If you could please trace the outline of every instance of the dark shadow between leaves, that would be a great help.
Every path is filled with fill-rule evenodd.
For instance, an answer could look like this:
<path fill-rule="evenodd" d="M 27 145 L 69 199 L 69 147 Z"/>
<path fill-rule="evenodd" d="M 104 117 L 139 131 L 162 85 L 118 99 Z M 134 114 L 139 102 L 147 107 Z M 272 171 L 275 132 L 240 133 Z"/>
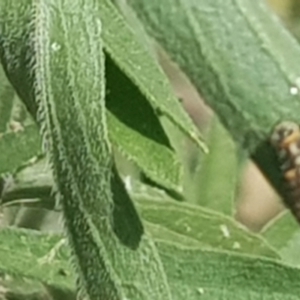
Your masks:
<path fill-rule="evenodd" d="M 137 249 L 141 240 L 144 230 L 143 225 L 140 218 L 128 193 L 121 179 L 115 166 L 113 166 L 111 181 L 111 187 L 113 194 L 113 200 L 114 204 L 113 213 L 113 228 L 115 233 L 121 242 L 128 247 L 132 249 Z"/>

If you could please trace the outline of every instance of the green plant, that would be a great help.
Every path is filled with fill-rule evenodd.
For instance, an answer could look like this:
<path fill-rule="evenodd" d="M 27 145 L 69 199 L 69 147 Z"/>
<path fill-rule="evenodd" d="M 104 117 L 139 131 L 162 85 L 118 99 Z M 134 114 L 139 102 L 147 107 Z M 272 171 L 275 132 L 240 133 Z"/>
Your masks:
<path fill-rule="evenodd" d="M 0 127 L 3 133 L 0 142 L 0 173 L 2 177 L 2 203 L 8 205 L 38 199 L 43 207 L 62 210 L 69 247 L 64 242 L 65 235 L 33 232 L 25 229 L 5 228 L 0 231 L 0 273 L 42 282 L 53 294 L 55 289 L 75 289 L 75 278 L 79 279 L 76 286 L 80 295 L 87 295 L 91 300 L 100 299 L 165 300 L 174 299 L 297 299 L 299 291 L 298 227 L 287 213 L 274 221 L 260 234 L 253 234 L 232 218 L 239 172 L 239 156 L 231 139 L 216 119 L 209 134 L 208 145 L 211 150 L 209 154 L 198 130 L 186 114 L 157 63 L 150 47 L 151 43 L 134 13 L 140 18 L 148 32 L 157 39 L 189 77 L 229 131 L 237 145 L 253 158 L 279 191 L 283 191 L 275 156 L 268 142 L 271 130 L 279 120 L 298 120 L 299 96 L 289 92 L 292 87 L 298 91 L 299 62 L 300 47 L 263 4 L 249 0 L 222 1 L 196 0 L 128 0 L 134 12 L 121 1 L 117 1 L 127 20 L 110 0 L 87 1 L 71 0 L 32 1 L 0 0 L 0 56 L 2 65 L 0 91 Z M 202 153 L 195 177 L 201 180 L 198 188 L 196 179 L 189 184 L 183 182 L 184 165 L 181 160 L 178 139 L 191 139 Z M 22 124 L 18 131 L 4 132 L 10 119 Z M 232 166 L 230 177 L 221 165 L 225 161 Z M 192 202 L 187 189 L 198 191 Z M 220 142 L 227 150 L 216 147 Z M 75 268 L 68 266 L 70 257 Z M 225 193 L 214 193 L 222 187 Z M 121 166 L 130 161 L 129 167 Z"/>

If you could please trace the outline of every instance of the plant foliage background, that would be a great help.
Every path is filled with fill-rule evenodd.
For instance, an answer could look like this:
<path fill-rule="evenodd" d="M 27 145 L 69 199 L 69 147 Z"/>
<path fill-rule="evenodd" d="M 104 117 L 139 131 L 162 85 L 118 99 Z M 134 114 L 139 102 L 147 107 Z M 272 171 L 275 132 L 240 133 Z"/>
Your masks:
<path fill-rule="evenodd" d="M 288 25 L 295 37 L 288 32 L 263 1 L 151 0 L 108 1 L 59 0 L 37 1 L 0 0 L 0 161 L 2 214 L 0 236 L 0 263 L 2 294 L 7 299 L 29 298 L 34 296 L 55 299 L 75 299 L 75 291 L 92 299 L 159 299 L 297 299 L 300 291 L 299 227 L 289 213 L 284 212 L 273 219 L 258 233 L 252 233 L 235 219 L 239 185 L 246 158 L 251 157 L 280 194 L 285 195 L 275 155 L 267 140 L 275 124 L 282 120 L 299 121 L 300 101 L 298 93 L 300 48 L 297 39 L 297 27 L 290 17 Z M 158 63 L 154 38 L 180 67 L 216 114 L 202 135 L 187 114 Z M 192 154 L 186 155 L 187 143 L 192 145 Z"/>

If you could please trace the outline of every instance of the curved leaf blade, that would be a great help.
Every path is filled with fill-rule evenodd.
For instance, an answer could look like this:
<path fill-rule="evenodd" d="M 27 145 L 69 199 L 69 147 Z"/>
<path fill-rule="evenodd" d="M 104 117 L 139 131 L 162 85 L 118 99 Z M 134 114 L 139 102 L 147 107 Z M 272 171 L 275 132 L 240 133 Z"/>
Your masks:
<path fill-rule="evenodd" d="M 201 246 L 201 249 L 206 249 L 223 250 L 273 258 L 280 258 L 280 255 L 260 236 L 252 233 L 238 223 L 228 217 L 198 206 L 186 204 L 168 200 L 161 198 L 155 199 L 144 194 L 132 194 L 137 203 L 140 214 L 143 219 L 150 223 L 160 227 L 164 231 L 172 233 L 176 235 L 173 239 L 169 237 L 166 241 L 184 245 L 182 241 L 186 238 L 192 240 L 195 245 Z M 166 234 L 162 234 L 160 238 L 160 231 L 154 229 L 158 233 L 155 236 L 160 242 Z"/>
<path fill-rule="evenodd" d="M 161 6 L 161 1 L 128 0 L 152 36 L 156 38 L 185 72 L 201 93 L 207 103 L 215 110 L 222 122 L 227 128 L 237 142 L 249 152 L 277 189 L 284 195 L 284 189 L 280 176 L 274 151 L 268 142 L 271 131 L 276 123 L 285 120 L 299 121 L 300 102 L 299 89 L 300 63 L 300 46 L 283 27 L 263 1 L 239 0 L 226 1 L 220 0 L 215 1 L 203 0 L 166 0 Z"/>
<path fill-rule="evenodd" d="M 151 140 L 146 137 L 141 135 L 128 127 L 117 119 L 115 116 L 108 112 L 108 127 L 110 139 L 113 145 L 126 157 L 135 162 L 145 173 L 149 178 L 167 188 L 182 193 L 182 169 L 180 164 L 174 153 L 168 148 Z"/>
<path fill-rule="evenodd" d="M 0 1 L 1 14 L 0 31 L 2 50 L 1 55 L 11 82 L 16 85 L 21 77 L 25 84 L 18 87 L 22 100 L 26 101 L 29 108 L 38 106 L 38 119 L 53 170 L 57 194 L 62 201 L 69 239 L 82 287 L 91 299 L 123 299 L 127 296 L 131 299 L 171 299 L 170 293 L 162 265 L 154 244 L 147 235 L 142 235 L 141 225 L 130 199 L 122 185 L 118 185 L 122 193 L 111 194 L 111 153 L 107 130 L 104 100 L 105 91 L 104 80 L 104 55 L 102 50 L 101 29 L 98 4 L 79 0 L 71 4 L 67 1 L 54 1 L 48 6 L 43 3 L 28 1 L 20 3 L 16 1 Z M 122 216 L 122 223 L 135 213 L 135 220 L 131 219 L 129 231 L 138 235 L 139 243 L 135 249 L 125 245 L 118 234 L 120 229 L 116 216 Z M 17 59 L 18 65 L 11 65 L 11 59 Z M 144 264 L 145 257 L 149 263 L 146 268 Z M 26 70 L 18 73 L 18 68 Z M 31 39 L 24 41 L 23 36 Z M 30 56 L 32 61 L 26 60 Z"/>
<path fill-rule="evenodd" d="M 144 46 L 140 44 L 140 40 L 125 21 L 111 2 L 106 0 L 99 1 L 99 15 L 103 23 L 103 40 L 105 49 L 116 63 L 122 70 L 136 85 L 155 109 L 166 116 L 186 134 L 199 145 L 202 149 L 206 151 L 206 147 L 201 138 L 198 130 L 181 106 L 179 102 L 172 93 L 170 85 L 151 55 Z"/>

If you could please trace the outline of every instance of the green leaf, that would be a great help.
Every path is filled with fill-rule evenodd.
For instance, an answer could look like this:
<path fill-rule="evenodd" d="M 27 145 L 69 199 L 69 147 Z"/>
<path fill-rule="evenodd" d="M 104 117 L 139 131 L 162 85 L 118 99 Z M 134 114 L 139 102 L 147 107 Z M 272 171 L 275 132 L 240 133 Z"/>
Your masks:
<path fill-rule="evenodd" d="M 127 23 L 131 28 L 139 39 L 141 44 L 145 45 L 150 54 L 152 55 L 155 60 L 156 58 L 156 50 L 154 45 L 154 41 L 151 38 L 146 32 L 142 24 L 139 20 L 138 18 L 131 7 L 127 4 L 126 0 L 114 0 L 111 2 L 113 2 L 124 17 Z"/>
<path fill-rule="evenodd" d="M 111 202 L 109 179 L 110 150 L 107 138 L 104 99 L 105 92 L 104 81 L 104 57 L 102 51 L 101 28 L 101 21 L 98 16 L 96 6 L 90 4 L 80 8 L 78 1 L 70 7 L 66 2 L 59 2 L 53 3 L 57 9 L 53 10 L 41 4 L 28 3 L 33 9 L 31 18 L 41 18 L 42 22 L 35 21 L 33 28 L 27 27 L 29 34 L 33 35 L 35 42 L 27 55 L 33 55 L 36 65 L 33 71 L 34 84 L 31 88 L 35 98 L 38 108 L 37 118 L 43 135 L 43 140 L 53 171 L 54 182 L 58 197 L 62 204 L 67 231 L 79 281 L 78 289 L 91 299 L 103 298 L 120 299 L 125 296 L 114 269 L 107 255 L 107 245 L 99 235 L 106 234 L 111 231 L 108 221 Z M 97 209 L 98 219 L 97 223 L 89 212 L 93 209 Z M 102 196 L 96 192 L 96 185 Z M 30 64 L 23 67 L 31 68 Z M 81 20 L 80 26 L 76 20 Z M 83 68 L 89 72 L 82 72 Z"/>
<path fill-rule="evenodd" d="M 8 202 L 20 199 L 25 199 L 46 198 L 51 197 L 51 190 L 53 190 L 53 177 L 49 165 L 43 156 L 25 164 L 16 170 L 4 185 L 3 195 L 1 195 L 4 202 Z M 150 197 L 154 199 L 168 199 L 173 201 L 173 199 L 166 194 L 164 190 L 160 189 L 152 188 L 137 181 L 130 179 L 129 190 L 135 194 L 142 194 L 146 193 L 147 197 Z"/>
<path fill-rule="evenodd" d="M 30 159 L 34 156 L 41 153 L 41 139 L 38 133 L 37 127 L 35 125 L 25 126 L 23 131 L 15 132 L 10 132 L 3 135 L 0 139 L 0 174 L 7 172 L 11 172 L 25 162 Z"/>
<path fill-rule="evenodd" d="M 168 148 L 140 134 L 121 122 L 107 110 L 109 136 L 114 148 L 116 148 L 128 158 L 133 161 L 153 180 L 170 189 L 181 192 L 181 174 L 181 167 L 174 153 Z M 23 131 L 6 133 L 0 139 L 0 149 L 1 153 L 0 160 L 0 173 L 11 172 L 28 160 L 41 153 L 41 140 L 36 125 L 25 126 Z M 32 177 L 35 171 L 40 176 L 47 168 L 45 161 L 41 163 L 41 168 L 35 169 L 31 171 L 29 169 L 29 174 L 17 172 L 17 177 L 22 176 L 16 181 L 25 185 L 18 187 L 17 195 L 14 190 L 7 200 L 21 196 L 27 197 L 27 187 L 34 186 Z M 10 190 L 6 191 L 9 195 L 11 190 L 16 188 L 10 185 Z M 32 179 L 25 182 L 24 176 Z M 40 184 L 44 187 L 44 182 Z M 51 171 L 47 170 L 48 174 Z M 39 182 L 35 179 L 36 183 Z"/>
<path fill-rule="evenodd" d="M 234 211 L 234 205 L 239 172 L 238 171 L 238 160 L 236 148 L 229 135 L 216 118 L 213 118 L 207 137 L 207 144 L 210 150 L 208 154 L 201 157 L 199 165 L 194 176 L 192 184 L 190 188 L 192 189 L 191 197 L 192 202 L 219 212 L 229 215 L 233 215 Z"/>
<path fill-rule="evenodd" d="M 300 61 L 300 46 L 283 27 L 263 1 L 239 0 L 231 1 L 215 0 L 167 0 L 162 3 L 160 0 L 129 0 L 128 3 L 133 7 L 151 35 L 157 39 L 187 75 L 201 93 L 205 100 L 214 110 L 237 142 L 253 156 L 256 162 L 282 194 L 284 189 L 277 166 L 276 157 L 268 142 L 271 130 L 278 121 L 289 120 L 299 121 L 300 101 L 299 91 Z"/>
<path fill-rule="evenodd" d="M 279 254 L 272 248 L 261 237 L 250 232 L 244 227 L 232 219 L 225 216 L 201 207 L 168 200 L 164 200 L 161 196 L 156 198 L 147 196 L 147 193 L 132 194 L 137 203 L 141 217 L 148 222 L 156 226 L 153 230 L 157 233 L 154 239 L 165 240 L 168 232 L 171 234 L 168 240 L 183 245 L 185 240 L 195 245 L 201 246 L 201 248 L 234 251 L 234 252 L 271 257 L 274 258 L 279 258 Z M 149 230 L 153 234 L 152 229 Z"/>
<path fill-rule="evenodd" d="M 182 170 L 171 148 L 168 138 L 163 130 L 153 109 L 144 98 L 144 97 L 108 56 L 106 64 L 107 88 L 108 92 L 106 104 L 108 110 L 108 128 L 109 136 L 114 146 L 128 158 L 133 160 L 145 173 L 149 178 L 170 190 L 174 190 L 179 194 L 182 188 L 181 177 Z M 5 152 L 13 153 L 14 155 L 15 149 L 19 149 L 18 145 L 13 144 L 3 152 L 3 160 L 8 161 Z M 30 135 L 39 137 L 32 127 Z M 18 137 L 22 139 L 24 138 L 20 132 Z M 11 159 L 16 159 L 16 163 L 19 161 L 12 155 Z M 136 105 L 136 101 L 140 101 L 140 105 Z M 33 152 L 32 156 L 38 154 Z M 5 171 L 10 170 L 6 168 Z"/>
<path fill-rule="evenodd" d="M 181 106 L 179 102 L 172 92 L 171 87 L 167 79 L 153 59 L 148 50 L 141 44 L 139 39 L 114 6 L 109 0 L 101 0 L 99 3 L 99 12 L 103 25 L 103 36 L 104 48 L 109 54 L 113 60 L 118 66 L 130 79 L 136 85 L 151 104 L 153 108 L 169 118 L 175 124 L 182 130 L 201 147 L 205 150 L 207 149 L 201 140 L 198 130 Z"/>
<path fill-rule="evenodd" d="M 70 3 L 66 1 L 52 1 L 50 6 L 30 1 L 22 2 L 1 0 L 0 5 L 0 41 L 3 46 L 1 54 L 11 81 L 16 85 L 21 76 L 30 74 L 30 78 L 22 77 L 24 85 L 19 87 L 19 93 L 29 108 L 37 105 L 38 111 L 37 117 L 43 134 L 43 142 L 48 154 L 53 171 L 55 186 L 55 190 L 62 204 L 70 244 L 81 288 L 92 299 L 153 299 L 164 300 L 171 299 L 170 293 L 162 265 L 153 242 L 147 235 L 143 234 L 142 226 L 129 197 L 116 171 L 111 171 L 112 158 L 107 129 L 104 98 L 105 94 L 104 65 L 104 55 L 102 47 L 102 24 L 100 19 L 101 7 L 97 2 L 86 2 L 83 6 L 80 0 Z M 13 58 L 18 62 L 16 69 L 8 69 Z M 30 37 L 33 43 L 23 40 L 23 36 Z M 26 71 L 17 72 L 18 67 Z M 32 61 L 26 60 L 30 56 Z"/>
<path fill-rule="evenodd" d="M 270 245 L 277 249 L 283 261 L 294 266 L 300 266 L 300 259 L 299 255 L 300 243 L 300 230 L 299 225 L 289 212 L 284 212 L 277 217 L 270 221 L 263 230 L 262 234 L 267 241 L 268 241 Z"/>
<path fill-rule="evenodd" d="M 192 249 L 186 246 L 181 247 L 166 241 L 159 241 L 157 245 L 174 296 L 172 299 L 176 300 L 187 299 L 192 300 L 204 299 L 211 300 L 220 299 L 224 300 L 243 299 L 259 299 L 276 300 L 283 299 L 287 300 L 297 299 L 300 292 L 299 284 L 300 276 L 300 270 L 271 260 L 232 254 L 232 253 Z M 61 236 L 41 234 L 27 230 L 5 229 L 0 231 L 0 269 L 2 273 L 10 275 L 15 274 L 21 276 L 43 281 L 44 283 L 63 288 L 74 289 L 75 283 L 75 277 L 68 263 L 70 255 L 69 250 L 63 242 Z"/>
<path fill-rule="evenodd" d="M 177 192 L 181 192 L 181 168 L 168 139 L 153 109 L 133 83 L 128 79 L 111 59 L 107 55 L 106 66 L 106 73 L 107 91 L 106 104 L 108 111 L 108 131 L 110 139 L 114 146 L 126 157 L 134 161 L 145 173 L 152 180 L 169 189 L 173 189 Z"/>
<path fill-rule="evenodd" d="M 182 192 L 182 188 L 181 175 L 182 169 L 180 164 L 174 153 L 168 148 L 142 135 L 126 126 L 110 113 L 108 111 L 108 124 L 109 136 L 112 143 L 123 155 L 133 161 L 144 171 L 146 175 L 154 181 L 159 183 L 163 186 L 176 191 L 179 193 Z"/>
<path fill-rule="evenodd" d="M 174 300 L 189 299 L 189 300 L 200 299 L 213 300 L 218 299 L 227 300 L 235 300 L 246 299 L 261 300 L 298 299 L 300 291 L 299 283 L 300 277 L 300 269 L 289 267 L 274 261 L 260 258 L 253 258 L 226 253 L 209 251 L 179 247 L 166 243 L 158 243 L 158 247 L 174 296 Z"/>
<path fill-rule="evenodd" d="M 209 249 L 215 249 L 233 251 L 240 253 L 244 253 L 275 258 L 281 257 L 274 249 L 279 249 L 278 245 L 273 243 L 268 237 L 267 239 L 273 247 L 271 247 L 258 235 L 252 233 L 238 223 L 227 217 L 210 210 L 193 205 L 176 202 L 162 191 L 157 189 L 151 188 L 145 185 L 141 185 L 134 181 L 132 181 L 131 195 L 138 205 L 141 215 L 146 222 L 148 231 L 159 241 L 166 240 L 173 243 Z M 24 195 L 28 195 L 28 198 L 44 197 L 48 197 L 51 189 L 52 181 L 51 173 L 45 167 L 44 160 L 20 171 L 15 175 L 14 180 L 9 182 L 10 189 L 7 189 L 2 199 L 11 200 L 18 195 L 24 198 Z M 120 189 L 115 186 L 115 191 L 119 190 L 122 195 Z"/>
<path fill-rule="evenodd" d="M 244 227 L 230 218 L 210 210 L 195 205 L 180 203 L 177 202 L 161 190 L 144 185 L 132 180 L 131 183 L 130 193 L 136 204 L 142 217 L 146 222 L 148 231 L 158 240 L 167 240 L 179 244 L 193 245 L 197 247 L 232 251 L 275 258 L 279 258 L 279 254 L 274 249 L 278 249 L 277 245 L 273 248 L 268 245 L 260 236 L 250 232 Z M 4 203 L 20 198 L 29 197 L 27 198 L 49 197 L 53 180 L 51 174 L 45 165 L 45 161 L 42 160 L 34 164 L 19 170 L 9 182 L 8 187 L 4 189 L 3 198 Z M 114 181 L 113 188 L 115 196 L 120 192 L 120 199 L 124 193 L 123 186 Z M 134 220 L 134 215 L 126 226 L 121 222 L 124 228 L 130 227 L 130 223 Z M 119 209 L 122 207 L 118 204 Z"/>
<path fill-rule="evenodd" d="M 66 288 L 75 286 L 75 278 L 73 272 L 69 272 L 70 267 L 69 262 L 70 253 L 67 247 L 55 247 L 55 245 L 62 245 L 62 236 L 46 234 L 41 234 L 35 231 L 24 230 L 20 229 L 8 229 L 10 228 L 0 230 L 0 250 L 1 272 L 13 275 L 19 277 L 26 277 L 41 281 L 44 280 L 45 283 L 52 284 Z M 68 275 L 66 276 L 62 276 L 60 270 L 65 270 Z M 52 250 L 53 255 L 51 257 L 51 250 Z"/>
<path fill-rule="evenodd" d="M 102 0 L 97 3 L 100 7 L 99 14 L 103 24 L 103 41 L 105 50 L 112 58 L 115 63 L 138 88 L 144 96 L 150 102 L 153 109 L 166 116 L 202 148 L 206 151 L 206 148 L 201 139 L 198 130 L 186 113 L 174 95 L 166 77 L 158 66 L 154 61 L 152 56 L 132 30 L 111 2 L 107 0 Z M 29 93 L 30 87 L 33 83 L 31 73 L 19 67 L 21 65 L 31 63 L 28 58 L 24 54 L 26 50 L 10 48 L 9 44 L 5 45 L 4 35 L 1 42 L 6 46 L 0 49 L 0 56 L 9 79 L 15 83 L 14 87 L 19 95 L 25 102 L 27 108 L 33 116 L 36 114 L 37 106 L 32 98 L 33 95 Z M 3 58 L 14 52 L 15 58 L 22 60 L 22 64 L 12 66 L 8 66 Z M 19 28 L 26 27 L 31 17 L 29 10 L 23 9 L 23 16 L 18 22 Z M 18 34 L 21 32 L 16 32 L 17 39 L 16 43 L 26 45 L 28 36 Z M 6 24 L 13 22 L 14 16 L 7 15 L 2 17 L 6 20 Z M 23 78 L 27 78 L 25 82 Z M 17 10 L 21 8 L 16 7 Z"/>

